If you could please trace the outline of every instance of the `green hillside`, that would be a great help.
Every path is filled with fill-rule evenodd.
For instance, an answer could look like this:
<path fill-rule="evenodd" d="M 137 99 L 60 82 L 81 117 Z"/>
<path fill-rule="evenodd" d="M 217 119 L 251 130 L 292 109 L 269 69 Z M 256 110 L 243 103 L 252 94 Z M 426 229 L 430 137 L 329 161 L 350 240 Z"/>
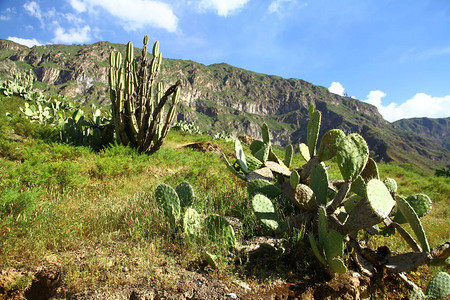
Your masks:
<path fill-rule="evenodd" d="M 40 294 L 57 299 L 91 297 L 110 298 L 155 296 L 153 297 L 216 299 L 232 292 L 242 299 L 256 299 L 263 295 L 283 297 L 313 293 L 328 284 L 342 285 L 350 279 L 345 277 L 331 281 L 311 251 L 304 231 L 286 238 L 291 248 L 289 254 L 279 259 L 272 257 L 250 258 L 237 252 L 230 254 L 221 244 L 211 238 L 187 239 L 180 232 L 172 230 L 154 195 L 157 186 L 164 182 L 174 187 L 185 180 L 195 189 L 194 208 L 204 214 L 219 214 L 232 220 L 239 243 L 249 243 L 255 236 L 267 233 L 250 208 L 246 184 L 229 172 L 218 152 L 211 151 L 201 152 L 192 147 L 204 149 L 219 149 L 232 159 L 234 152 L 233 142 L 213 141 L 209 135 L 193 135 L 172 129 L 162 148 L 151 156 L 140 154 L 128 147 L 112 144 L 97 152 L 88 147 L 61 143 L 59 127 L 32 122 L 19 110 L 27 101 L 20 97 L 0 97 L 0 267 L 0 297 L 12 298 L 24 295 L 30 299 Z M 448 228 L 450 183 L 448 178 L 436 177 L 411 165 L 393 162 L 379 165 L 381 176 L 395 178 L 401 194 L 427 193 L 433 201 L 433 211 L 422 220 L 431 246 L 450 240 L 449 234 L 441 228 Z M 371 297 L 382 299 L 402 298 L 408 293 L 408 288 L 397 279 L 387 278 L 385 288 L 370 286 L 369 290 Z M 425 290 L 429 278 L 444 267 L 424 267 L 407 275 Z M 395 236 L 370 239 L 372 245 L 387 245 L 399 252 L 408 251 L 408 245 Z M 205 258 L 205 251 L 217 254 L 217 269 L 213 269 Z M 340 173 L 335 161 L 330 161 L 329 172 L 332 179 L 339 179 Z M 293 160 L 295 166 L 302 166 L 304 161 L 297 152 Z M 275 152 L 282 156 L 281 149 Z"/>

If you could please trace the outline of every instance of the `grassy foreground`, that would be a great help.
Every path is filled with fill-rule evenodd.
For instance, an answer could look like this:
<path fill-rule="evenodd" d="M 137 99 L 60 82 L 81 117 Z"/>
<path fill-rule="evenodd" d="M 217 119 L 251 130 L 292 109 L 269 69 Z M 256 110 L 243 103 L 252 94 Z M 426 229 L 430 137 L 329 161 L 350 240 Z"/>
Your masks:
<path fill-rule="evenodd" d="M 208 240 L 189 242 L 170 233 L 168 224 L 153 195 L 156 186 L 164 182 L 173 186 L 187 180 L 194 188 L 197 197 L 194 207 L 199 211 L 237 217 L 242 221 L 241 236 L 248 238 L 262 231 L 251 211 L 245 185 L 228 171 L 217 152 L 200 152 L 183 146 L 191 142 L 210 143 L 210 136 L 191 136 L 172 130 L 162 148 L 152 156 L 142 155 L 128 147 L 112 145 L 97 153 L 87 148 L 58 143 L 57 129 L 32 123 L 20 117 L 18 109 L 22 100 L 14 97 L 0 99 L 0 269 L 16 268 L 24 265 L 31 268 L 50 262 L 57 262 L 64 274 L 64 287 L 73 293 L 99 287 L 112 289 L 123 284 L 132 284 L 158 277 L 161 287 L 171 284 L 170 268 L 200 269 L 204 248 L 224 256 L 219 269 L 212 273 L 219 278 L 250 280 L 242 269 L 226 259 L 219 246 Z M 450 182 L 448 178 L 433 176 L 409 165 L 379 164 L 381 177 L 393 177 L 399 185 L 399 193 L 406 195 L 419 192 L 428 194 L 434 203 L 433 211 L 422 220 L 431 245 L 437 245 L 449 239 L 449 209 Z M 386 244 L 399 252 L 405 252 L 408 246 L 395 236 L 370 241 L 374 243 Z M 10 285 L 11 289 L 25 288 L 32 279 L 22 274 L 13 279 Z M 313 277 L 310 272 L 315 268 L 299 262 L 296 272 L 304 278 Z M 418 270 L 426 275 L 419 285 L 426 286 L 426 278 L 440 269 L 424 267 Z M 233 143 L 218 142 L 221 150 L 227 154 L 233 153 Z M 154 271 L 161 265 L 167 266 L 170 273 L 162 274 Z M 316 264 L 310 253 L 306 253 L 311 265 Z M 301 159 L 295 156 L 295 164 L 300 165 Z M 256 278 L 268 282 L 274 278 Z M 337 170 L 336 165 L 331 165 L 331 170 Z M 278 272 L 291 272 L 283 269 Z M 303 237 L 299 237 L 299 246 Z"/>

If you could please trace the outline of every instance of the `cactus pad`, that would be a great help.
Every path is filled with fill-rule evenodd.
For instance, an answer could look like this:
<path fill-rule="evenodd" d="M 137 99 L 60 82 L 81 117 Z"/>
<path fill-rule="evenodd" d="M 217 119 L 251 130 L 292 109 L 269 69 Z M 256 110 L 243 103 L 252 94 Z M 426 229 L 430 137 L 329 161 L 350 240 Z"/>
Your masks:
<path fill-rule="evenodd" d="M 241 144 L 239 140 L 237 138 L 235 141 L 235 151 L 237 160 L 240 167 L 243 173 L 244 172 L 246 174 L 248 173 L 248 169 L 246 159 L 246 157 Z"/>
<path fill-rule="evenodd" d="M 323 162 L 320 163 L 315 165 L 312 169 L 310 177 L 310 187 L 314 192 L 317 204 L 327 206 L 328 186 L 328 175 L 327 171 Z"/>
<path fill-rule="evenodd" d="M 249 173 L 259 169 L 262 167 L 262 162 L 258 159 L 252 156 L 247 156 L 246 159 L 248 170 Z"/>
<path fill-rule="evenodd" d="M 331 259 L 328 263 L 329 272 L 333 274 L 334 273 L 345 273 L 347 272 L 347 268 L 344 263 L 342 259 L 338 257 L 334 257 L 336 258 Z"/>
<path fill-rule="evenodd" d="M 272 147 L 268 144 L 263 144 L 256 153 L 254 153 L 255 158 L 262 162 L 266 162 L 269 156 L 270 151 L 270 147 Z"/>
<path fill-rule="evenodd" d="M 450 276 L 448 273 L 444 272 L 438 272 L 431 280 L 428 285 L 427 289 L 426 294 L 429 299 L 439 299 L 447 297 L 450 293 Z"/>
<path fill-rule="evenodd" d="M 394 179 L 390 178 L 387 178 L 383 181 L 386 186 L 390 192 L 391 194 L 395 194 L 397 191 L 397 183 Z"/>
<path fill-rule="evenodd" d="M 285 166 L 280 164 L 273 161 L 266 161 L 265 164 L 265 166 L 269 168 L 272 172 L 280 174 L 287 177 L 290 177 L 291 173 L 291 171 Z"/>
<path fill-rule="evenodd" d="M 258 140 L 254 140 L 250 145 L 250 148 L 252 155 L 256 156 L 254 155 L 265 145 L 264 142 Z"/>
<path fill-rule="evenodd" d="M 185 208 L 190 206 L 193 204 L 195 196 L 194 195 L 194 191 L 191 185 L 187 182 L 181 182 L 176 188 L 176 193 L 177 193 L 180 200 L 180 204 L 182 208 Z"/>
<path fill-rule="evenodd" d="M 365 166 L 362 172 L 361 173 L 362 178 L 367 182 L 368 181 L 371 179 L 380 179 L 379 177 L 379 173 L 377 164 L 376 163 L 373 159 L 369 157 Z"/>
<path fill-rule="evenodd" d="M 311 156 L 310 157 L 308 146 L 306 144 L 302 143 L 300 144 L 299 145 L 299 152 L 301 156 L 306 162 L 310 160 Z"/>
<path fill-rule="evenodd" d="M 184 214 L 183 221 L 183 229 L 186 234 L 190 237 L 199 237 L 201 232 L 202 226 L 202 221 L 203 221 L 201 216 L 195 209 L 188 207 Z"/>
<path fill-rule="evenodd" d="M 314 156 L 315 154 L 318 137 L 320 129 L 321 115 L 320 111 L 315 111 L 310 115 L 310 119 L 307 126 L 307 143 L 309 151 L 310 157 Z"/>
<path fill-rule="evenodd" d="M 268 181 L 261 179 L 255 179 L 257 180 L 250 181 L 247 186 L 247 190 L 250 196 L 252 197 L 256 195 L 257 194 L 262 194 L 268 197 L 269 198 L 274 198 L 281 194 L 281 190 L 279 188 Z"/>
<path fill-rule="evenodd" d="M 366 165 L 367 161 L 369 157 L 369 150 L 366 141 L 358 134 L 354 133 L 347 136 L 339 141 L 337 155 L 337 160 L 340 171 L 345 181 L 351 181 L 355 180 L 357 176 L 361 173 Z"/>
<path fill-rule="evenodd" d="M 341 234 L 335 230 L 332 230 L 326 234 L 326 238 L 324 244 L 324 249 L 326 258 L 328 261 L 334 258 L 334 257 L 341 256 L 344 254 L 344 245 L 343 238 Z"/>
<path fill-rule="evenodd" d="M 155 197 L 158 204 L 160 204 L 163 209 L 164 213 L 170 220 L 172 226 L 175 226 L 175 221 L 179 220 L 181 211 L 180 200 L 175 190 L 170 186 L 166 184 L 160 184 L 155 191 Z"/>
<path fill-rule="evenodd" d="M 288 145 L 285 150 L 285 157 L 283 163 L 289 168 L 293 159 L 294 150 L 292 145 Z"/>
<path fill-rule="evenodd" d="M 298 184 L 294 190 L 294 195 L 295 203 L 300 209 L 308 211 L 311 211 L 315 209 L 317 205 L 316 201 L 314 197 L 314 193 L 312 189 L 308 186 L 303 184 Z"/>
<path fill-rule="evenodd" d="M 228 221 L 222 216 L 215 214 L 211 214 L 213 215 L 208 215 L 204 221 L 204 227 L 209 237 L 214 241 L 218 241 L 219 243 L 223 243 L 226 247 L 230 248 L 234 248 L 236 244 L 236 239 L 234 231 L 232 227 Z"/>
<path fill-rule="evenodd" d="M 263 141 L 266 144 L 270 144 L 270 138 L 269 129 L 266 123 L 263 123 L 263 126 L 262 124 L 261 129 Z"/>
<path fill-rule="evenodd" d="M 269 228 L 273 230 L 277 230 L 279 226 L 279 219 L 274 207 L 270 199 L 263 195 L 258 194 L 253 197 L 252 202 L 252 206 L 254 211 L 256 215 L 261 221 L 264 224 Z"/>
<path fill-rule="evenodd" d="M 329 160 L 335 156 L 337 151 L 337 147 L 339 140 L 345 137 L 345 133 L 342 130 L 338 129 L 334 129 L 327 131 L 323 136 L 321 140 L 318 152 L 319 160 L 324 161 Z"/>
<path fill-rule="evenodd" d="M 415 194 L 406 198 L 406 200 L 411 206 L 419 217 L 423 217 L 429 213 L 431 211 L 432 207 L 432 202 L 428 196 L 424 194 Z"/>
<path fill-rule="evenodd" d="M 364 180 L 361 176 L 357 176 L 357 178 L 352 182 L 351 187 L 351 191 L 357 195 L 363 197 L 365 197 L 366 191 L 366 184 Z"/>
<path fill-rule="evenodd" d="M 296 190 L 295 189 L 299 183 L 300 181 L 300 177 L 299 173 L 295 170 L 293 170 L 290 177 L 290 184 L 292 188 L 292 189 Z"/>
<path fill-rule="evenodd" d="M 401 212 L 410 225 L 414 232 L 422 247 L 423 251 L 428 252 L 430 251 L 430 249 L 426 235 L 422 225 L 418 216 L 414 210 L 411 206 L 406 200 L 401 197 L 397 197 L 396 200 L 398 208 Z"/>
<path fill-rule="evenodd" d="M 384 183 L 376 179 L 372 179 L 367 183 L 366 192 L 367 192 L 366 197 L 370 203 L 372 208 L 381 218 L 385 218 L 389 216 L 389 214 L 394 206 L 395 202 L 389 192 Z"/>

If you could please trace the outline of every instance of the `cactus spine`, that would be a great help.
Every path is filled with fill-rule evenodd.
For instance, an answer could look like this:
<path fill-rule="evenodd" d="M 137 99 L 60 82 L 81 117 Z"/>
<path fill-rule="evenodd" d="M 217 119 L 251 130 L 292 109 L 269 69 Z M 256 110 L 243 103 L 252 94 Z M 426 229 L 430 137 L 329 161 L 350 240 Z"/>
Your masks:
<path fill-rule="evenodd" d="M 112 105 L 112 116 L 117 137 L 120 142 L 131 146 L 145 153 L 153 153 L 160 148 L 168 132 L 175 115 L 175 108 L 179 100 L 181 81 L 177 82 L 164 92 L 162 82 L 157 83 L 156 79 L 160 69 L 162 58 L 161 52 L 159 52 L 159 43 L 156 41 L 153 47 L 153 55 L 151 61 L 147 55 L 148 36 L 146 35 L 143 41 L 142 57 L 139 63 L 134 57 L 134 48 L 132 42 L 128 42 L 125 58 L 122 62 L 122 56 L 120 52 L 111 52 L 110 59 L 109 79 L 110 93 Z M 164 112 L 164 106 L 168 106 L 168 112 Z"/>

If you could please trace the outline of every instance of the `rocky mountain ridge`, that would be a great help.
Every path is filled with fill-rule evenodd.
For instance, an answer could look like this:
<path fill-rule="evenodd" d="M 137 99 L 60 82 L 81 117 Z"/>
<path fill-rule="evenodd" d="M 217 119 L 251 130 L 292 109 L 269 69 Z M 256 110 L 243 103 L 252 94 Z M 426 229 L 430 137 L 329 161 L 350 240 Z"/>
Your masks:
<path fill-rule="evenodd" d="M 300 79 L 286 79 L 276 76 L 257 73 L 222 64 L 205 65 L 191 61 L 171 59 L 164 59 L 161 78 L 167 86 L 180 78 L 184 83 L 177 120 L 185 120 L 196 123 L 205 129 L 215 131 L 227 130 L 235 134 L 247 134 L 259 138 L 259 126 L 264 122 L 268 123 L 274 136 L 273 140 L 283 145 L 289 143 L 295 144 L 305 140 L 308 107 L 313 103 L 322 113 L 323 133 L 332 128 L 341 128 L 345 133 L 356 132 L 362 134 L 378 159 L 386 161 L 394 160 L 413 163 L 428 169 L 448 163 L 450 157 L 448 148 L 436 147 L 436 137 L 441 136 L 448 140 L 448 134 L 442 133 L 441 126 L 419 135 L 401 122 L 391 124 L 383 119 L 376 107 L 352 98 L 342 97 L 331 93 L 324 87 L 317 86 Z M 37 79 L 35 87 L 54 93 L 62 94 L 76 99 L 82 103 L 98 102 L 105 105 L 109 103 L 107 76 L 109 53 L 114 50 L 124 52 L 125 45 L 100 42 L 89 45 L 49 45 L 30 48 L 5 40 L 0 40 L 0 78 L 6 78 L 11 69 L 32 69 Z M 136 56 L 140 55 L 140 50 L 136 49 Z"/>

